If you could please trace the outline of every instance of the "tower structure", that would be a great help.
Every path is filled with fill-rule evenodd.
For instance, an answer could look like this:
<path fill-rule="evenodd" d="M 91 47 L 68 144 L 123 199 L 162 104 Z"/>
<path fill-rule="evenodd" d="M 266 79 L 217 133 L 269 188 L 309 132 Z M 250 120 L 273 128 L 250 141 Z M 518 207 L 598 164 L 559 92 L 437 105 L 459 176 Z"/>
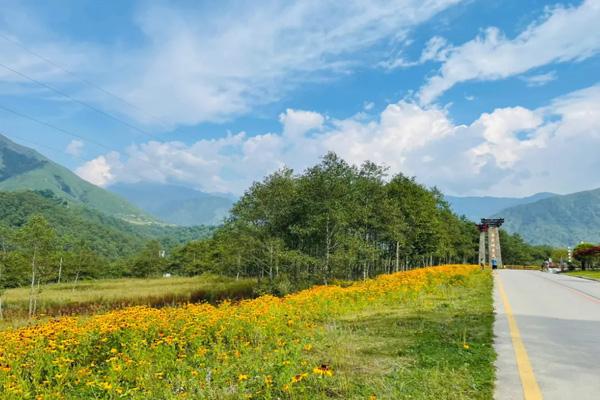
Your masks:
<path fill-rule="evenodd" d="M 483 218 L 478 226 L 480 231 L 480 239 L 479 258 L 480 264 L 486 264 L 486 257 L 487 259 L 487 263 L 492 267 L 503 268 L 500 241 L 499 228 L 504 222 L 504 218 L 490 219 Z M 485 238 L 487 236 L 488 251 L 487 258 L 485 252 Z"/>
<path fill-rule="evenodd" d="M 479 247 L 479 265 L 484 266 L 486 263 L 486 235 L 488 230 L 488 226 L 483 224 L 478 224 L 478 228 L 480 232 Z"/>

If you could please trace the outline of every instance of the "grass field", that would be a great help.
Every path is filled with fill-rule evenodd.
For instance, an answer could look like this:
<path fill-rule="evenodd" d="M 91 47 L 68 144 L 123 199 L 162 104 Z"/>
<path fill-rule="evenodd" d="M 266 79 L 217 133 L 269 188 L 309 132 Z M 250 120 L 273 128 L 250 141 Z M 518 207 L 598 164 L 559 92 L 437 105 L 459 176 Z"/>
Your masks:
<path fill-rule="evenodd" d="M 43 286 L 38 301 L 38 311 L 41 316 L 75 315 L 96 313 L 129 306 L 144 305 L 158 307 L 205 301 L 212 303 L 227 299 L 234 300 L 252 297 L 256 280 L 244 279 L 236 280 L 232 278 L 210 275 L 203 275 L 195 277 L 180 277 L 145 279 L 119 279 L 88 281 L 83 281 L 76 284 L 70 283 L 47 285 Z M 28 312 L 29 288 L 8 289 L 3 296 L 5 323 L 25 318 Z"/>
<path fill-rule="evenodd" d="M 84 318 L 67 317 L 34 326 L 0 332 L 0 399 L 96 398 L 107 399 L 326 399 L 492 399 L 494 377 L 492 335 L 491 274 L 469 266 L 444 266 L 388 275 L 347 287 L 320 286 L 281 298 L 266 296 L 233 304 L 226 302 L 216 307 L 207 304 L 158 309 L 135 307 Z"/>
<path fill-rule="evenodd" d="M 390 305 L 384 308 L 374 307 L 339 319 L 330 325 L 322 343 L 322 357 L 330 359 L 338 371 L 338 379 L 333 380 L 328 392 L 338 398 L 368 398 L 373 395 L 378 399 L 492 399 L 495 374 L 492 365 L 495 355 L 492 345 L 493 339 L 493 304 L 491 295 L 492 283 L 490 273 L 476 273 L 467 278 L 464 285 L 448 286 L 442 290 L 423 293 L 413 302 Z"/>
<path fill-rule="evenodd" d="M 595 279 L 600 280 L 600 270 L 595 270 L 593 271 L 575 271 L 567 272 L 567 275 L 582 277 L 591 279 Z"/>

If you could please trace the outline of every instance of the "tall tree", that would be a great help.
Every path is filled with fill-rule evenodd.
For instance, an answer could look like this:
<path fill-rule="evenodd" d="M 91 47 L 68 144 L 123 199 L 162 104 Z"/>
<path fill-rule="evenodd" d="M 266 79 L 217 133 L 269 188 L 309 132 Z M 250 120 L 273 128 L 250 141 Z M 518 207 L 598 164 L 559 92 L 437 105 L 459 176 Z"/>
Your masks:
<path fill-rule="evenodd" d="M 29 317 L 36 315 L 37 303 L 40 290 L 40 284 L 45 274 L 48 270 L 51 255 L 55 245 L 56 235 L 54 230 L 43 216 L 39 215 L 33 215 L 22 228 L 18 230 L 16 239 L 20 246 L 21 251 L 30 259 L 31 267 L 31 283 L 29 301 Z"/>

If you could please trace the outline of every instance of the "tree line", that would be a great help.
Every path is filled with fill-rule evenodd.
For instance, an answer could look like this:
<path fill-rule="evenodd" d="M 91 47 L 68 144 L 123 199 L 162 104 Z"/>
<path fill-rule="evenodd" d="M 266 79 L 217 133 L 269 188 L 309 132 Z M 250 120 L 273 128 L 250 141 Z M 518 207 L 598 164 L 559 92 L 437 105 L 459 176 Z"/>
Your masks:
<path fill-rule="evenodd" d="M 439 190 L 421 185 L 413 178 L 398 174 L 388 176 L 386 168 L 367 161 L 359 167 L 350 165 L 333 153 L 329 153 L 316 165 L 299 174 L 288 168 L 284 168 L 253 184 L 233 207 L 229 220 L 209 239 L 190 242 L 180 247 L 172 254 L 169 266 L 176 274 L 194 274 L 207 271 L 231 275 L 256 277 L 271 291 L 280 292 L 317 283 L 327 284 L 333 280 L 349 280 L 364 279 L 380 274 L 443 263 L 477 263 L 478 232 L 474 223 L 453 213 Z M 546 258 L 551 248 L 527 245 L 520 236 L 502 232 L 505 263 L 510 264 L 523 264 Z"/>
<path fill-rule="evenodd" d="M 113 257 L 78 228 L 68 231 L 68 223 L 57 226 L 41 214 L 32 214 L 23 224 L 16 226 L 0 225 L 0 300 L 2 288 L 29 285 L 31 292 L 30 313 L 35 314 L 40 287 L 47 283 L 69 282 L 74 288 L 81 279 L 160 276 L 167 273 L 175 275 L 197 275 L 207 272 L 238 277 L 253 277 L 259 280 L 261 290 L 279 294 L 314 284 L 327 284 L 333 281 L 365 279 L 380 274 L 445 263 L 477 263 L 478 231 L 474 223 L 453 213 L 439 190 L 421 185 L 413 178 L 398 174 L 389 177 L 386 168 L 368 161 L 359 167 L 349 164 L 333 153 L 329 153 L 316 165 L 299 174 L 288 168 L 284 168 L 253 184 L 234 206 L 227 221 L 221 226 L 212 230 L 210 237 L 174 246 L 178 239 L 174 237 L 170 242 L 146 239 L 145 244 L 134 249 L 124 249 Z M 533 264 L 549 257 L 553 249 L 545 246 L 530 246 L 518 236 L 501 231 L 504 262 L 508 264 Z"/>

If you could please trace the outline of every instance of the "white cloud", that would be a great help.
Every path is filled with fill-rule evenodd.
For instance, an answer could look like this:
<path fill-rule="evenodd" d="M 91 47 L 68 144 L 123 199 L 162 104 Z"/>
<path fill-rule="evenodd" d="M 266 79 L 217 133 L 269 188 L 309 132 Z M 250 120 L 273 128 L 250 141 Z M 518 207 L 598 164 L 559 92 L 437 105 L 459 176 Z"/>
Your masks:
<path fill-rule="evenodd" d="M 84 146 L 84 142 L 80 140 L 75 139 L 70 142 L 65 149 L 66 153 L 73 156 L 78 157 L 80 156 Z"/>
<path fill-rule="evenodd" d="M 240 193 L 253 182 L 287 164 L 298 171 L 316 162 L 321 155 L 331 149 L 350 162 L 358 164 L 367 159 L 388 165 L 392 172 L 402 172 L 430 185 L 436 185 L 449 193 L 468 194 L 524 195 L 539 191 L 567 192 L 600 186 L 600 176 L 589 173 L 600 169 L 600 158 L 596 155 L 600 144 L 600 84 L 556 99 L 543 108 L 532 110 L 521 107 L 500 108 L 483 114 L 469 125 L 456 125 L 450 120 L 445 109 L 434 106 L 422 106 L 404 101 L 389 105 L 374 119 L 365 120 L 363 116 L 339 120 L 328 118 L 318 113 L 298 110 L 288 110 L 281 115 L 282 132 L 248 136 L 243 132 L 218 139 L 201 140 L 189 145 L 178 142 L 151 142 L 130 147 L 122 156 L 112 153 L 90 161 L 77 170 L 79 175 L 99 185 L 106 185 L 116 181 L 134 181 L 141 180 L 183 183 L 203 190 Z"/>
<path fill-rule="evenodd" d="M 446 39 L 440 36 L 434 36 L 425 43 L 425 46 L 421 52 L 421 55 L 418 60 L 414 61 L 407 60 L 402 54 L 380 62 L 376 65 L 389 71 L 400 68 L 406 68 L 413 67 L 424 64 L 431 61 L 438 61 L 438 62 L 446 60 L 447 56 L 451 49 L 451 47 Z"/>
<path fill-rule="evenodd" d="M 567 7 L 559 6 L 548 9 L 543 19 L 530 26 L 513 39 L 507 38 L 496 28 L 489 28 L 480 36 L 457 47 L 452 48 L 442 57 L 443 63 L 437 75 L 430 77 L 417 96 L 422 104 L 429 104 L 450 88 L 459 83 L 471 80 L 496 80 L 523 73 L 534 68 L 557 62 L 576 61 L 585 59 L 600 52 L 600 30 L 596 27 L 600 17 L 600 2 L 596 0 L 587 0 L 577 7 Z"/>
<path fill-rule="evenodd" d="M 122 169 L 122 165 L 119 160 L 119 154 L 116 152 L 111 152 L 106 155 L 102 155 L 83 164 L 83 165 L 76 169 L 76 173 L 82 178 L 98 186 L 105 186 L 117 180 L 115 173 Z"/>
<path fill-rule="evenodd" d="M 170 122 L 188 124 L 218 120 L 246 112 L 258 104 L 274 101 L 301 83 L 327 78 L 330 72 L 346 73 L 359 64 L 368 62 L 368 55 L 363 54 L 364 60 L 357 60 L 351 55 L 357 51 L 366 49 L 378 42 L 392 38 L 402 39 L 408 30 L 461 0 L 417 0 L 371 1 L 354 0 L 341 3 L 333 1 L 277 2 L 265 2 L 260 5 L 237 3 L 235 13 L 207 15 L 191 10 L 177 10 L 164 6 L 152 6 L 138 17 L 139 25 L 152 45 L 140 52 L 135 52 L 130 71 L 118 90 L 126 94 L 131 101 L 150 113 Z"/>
<path fill-rule="evenodd" d="M 195 4 L 175 6 L 169 2 L 149 2 L 138 8 L 132 26 L 138 29 L 134 48 L 123 41 L 110 45 L 67 41 L 45 27 L 44 20 L 16 2 L 11 7 L 0 9 L 0 22 L 6 22 L 6 32 L 38 53 L 63 65 L 99 85 L 135 104 L 135 108 L 97 91 L 10 43 L 0 39 L 0 54 L 3 62 L 38 79 L 46 81 L 64 80 L 75 85 L 69 93 L 78 92 L 77 97 L 97 102 L 116 113 L 127 113 L 140 122 L 167 125 L 192 125 L 207 121 L 220 121 L 248 112 L 256 106 L 277 100 L 299 85 L 342 75 L 361 65 L 369 65 L 374 57 L 369 55 L 369 49 L 378 43 L 402 41 L 409 30 L 462 0 L 351 0 L 340 3 L 332 0 L 292 2 L 262 1 L 260 8 L 253 3 L 238 2 L 210 8 Z M 0 84 L 10 82 L 26 84 L 26 80 L 0 68 Z M 355 58 L 358 51 L 362 51 L 360 59 Z M 9 24 L 10 20 L 22 22 Z"/>
<path fill-rule="evenodd" d="M 75 42 L 60 37 L 47 28 L 35 10 L 27 7 L 22 2 L 6 0 L 0 10 L 0 59 L 2 64 L 14 70 L 38 80 L 46 82 L 68 82 L 73 80 L 73 76 L 64 70 L 41 59 L 36 53 L 50 60 L 54 60 L 63 67 L 72 71 L 84 71 L 89 73 L 97 70 L 103 64 L 98 61 L 105 59 L 98 47 L 91 43 Z M 31 89 L 40 90 L 39 86 L 26 78 L 0 65 L 0 82 L 2 91 L 11 93 L 16 91 L 8 85 L 18 85 Z"/>
<path fill-rule="evenodd" d="M 420 62 L 423 63 L 429 61 L 442 61 L 446 59 L 447 54 L 450 49 L 447 41 L 445 38 L 437 36 L 433 36 L 427 43 L 422 53 L 420 58 Z"/>
<path fill-rule="evenodd" d="M 525 76 L 521 77 L 522 80 L 526 82 L 527 86 L 532 87 L 537 87 L 546 85 L 548 83 L 557 79 L 556 71 L 551 71 L 547 73 Z"/>
<path fill-rule="evenodd" d="M 363 108 L 365 111 L 369 111 L 373 109 L 375 105 L 374 102 L 364 102 L 363 104 Z"/>
<path fill-rule="evenodd" d="M 407 68 L 424 64 L 424 63 L 432 61 L 444 61 L 451 48 L 446 39 L 439 36 L 434 36 L 426 43 L 418 60 L 414 61 L 407 60 L 402 54 L 396 56 L 378 63 L 377 66 L 388 70 L 392 70 L 400 68 Z"/>
<path fill-rule="evenodd" d="M 283 125 L 283 131 L 284 135 L 292 137 L 302 136 L 303 135 L 311 130 L 320 128 L 324 122 L 324 117 L 319 113 L 308 111 L 302 111 L 290 109 L 287 109 L 286 112 L 281 114 L 279 118 L 280 121 Z"/>

